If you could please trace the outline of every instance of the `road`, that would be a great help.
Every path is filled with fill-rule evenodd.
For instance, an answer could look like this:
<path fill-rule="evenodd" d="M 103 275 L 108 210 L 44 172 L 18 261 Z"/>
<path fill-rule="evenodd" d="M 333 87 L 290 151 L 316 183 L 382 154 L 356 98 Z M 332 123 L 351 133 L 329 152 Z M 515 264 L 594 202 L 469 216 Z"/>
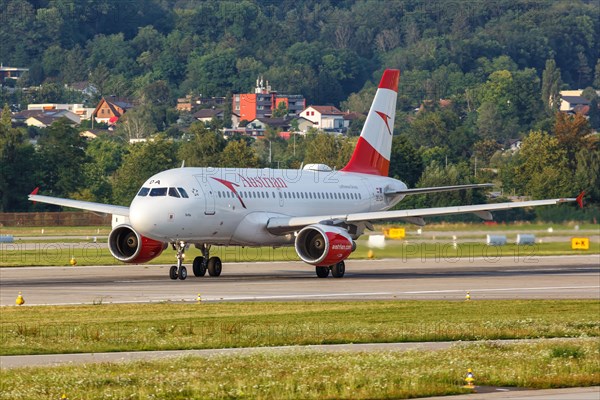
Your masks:
<path fill-rule="evenodd" d="M 48 305 L 177 301 L 196 301 L 199 293 L 203 301 L 257 301 L 324 300 L 403 299 L 434 299 L 463 300 L 468 290 L 472 299 L 562 299 L 575 298 L 600 299 L 600 255 L 503 258 L 428 259 L 360 260 L 347 262 L 345 278 L 339 279 L 332 278 L 320 279 L 315 276 L 314 268 L 300 262 L 242 263 L 224 264 L 222 276 L 218 278 L 189 276 L 185 281 L 173 281 L 168 278 L 168 266 L 131 266 L 37 267 L 0 268 L 0 306 L 13 305 L 18 292 L 22 292 L 27 305 Z"/>

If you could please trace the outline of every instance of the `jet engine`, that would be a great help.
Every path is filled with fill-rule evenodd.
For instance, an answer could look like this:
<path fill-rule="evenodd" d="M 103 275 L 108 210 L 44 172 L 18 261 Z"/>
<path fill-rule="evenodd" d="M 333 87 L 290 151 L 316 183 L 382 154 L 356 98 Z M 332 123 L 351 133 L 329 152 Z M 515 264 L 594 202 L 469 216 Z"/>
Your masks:
<path fill-rule="evenodd" d="M 113 229 L 109 235 L 108 240 L 108 246 L 111 253 L 116 259 L 126 263 L 144 263 L 158 257 L 167 246 L 168 244 L 141 236 L 131 226 L 125 225 L 120 225 Z"/>
<path fill-rule="evenodd" d="M 349 234 L 345 229 L 333 226 L 319 224 L 315 224 L 304 227 L 298 234 L 295 241 L 295 248 L 298 255 L 303 261 L 309 264 L 317 266 L 330 266 L 346 259 L 355 248 L 355 244 Z"/>

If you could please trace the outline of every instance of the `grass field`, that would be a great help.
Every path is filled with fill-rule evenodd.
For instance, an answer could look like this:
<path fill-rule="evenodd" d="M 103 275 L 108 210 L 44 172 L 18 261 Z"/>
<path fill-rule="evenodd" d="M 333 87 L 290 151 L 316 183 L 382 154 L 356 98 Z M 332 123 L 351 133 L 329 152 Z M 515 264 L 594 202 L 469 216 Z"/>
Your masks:
<path fill-rule="evenodd" d="M 458 345 L 447 350 L 425 351 L 358 353 L 324 353 L 301 351 L 278 353 L 265 352 L 257 354 L 237 356 L 189 357 L 147 362 L 101 364 L 4 370 L 0 382 L 0 399 L 58 399 L 65 393 L 70 399 L 131 398 L 188 399 L 193 398 L 246 399 L 300 398 L 305 399 L 339 399 L 406 398 L 467 393 L 472 391 L 461 387 L 468 368 L 473 368 L 476 385 L 540 388 L 591 386 L 600 384 L 600 345 L 597 339 L 580 339 L 573 341 L 543 341 L 539 343 L 502 344 L 488 343 Z"/>
<path fill-rule="evenodd" d="M 346 343 L 440 341 L 573 337 L 600 337 L 600 301 L 580 300 L 548 301 L 544 300 L 516 301 L 473 301 L 469 302 L 425 301 L 318 302 L 173 304 L 175 303 L 37 307 L 3 307 L 0 325 L 0 355 L 29 354 L 163 350 Z"/>
<path fill-rule="evenodd" d="M 423 231 L 432 231 L 447 232 L 458 231 L 462 232 L 475 231 L 488 231 L 492 232 L 505 231 L 520 231 L 547 232 L 548 228 L 552 228 L 555 231 L 570 232 L 574 232 L 577 225 L 580 231 L 589 231 L 598 232 L 599 228 L 598 224 L 580 224 L 575 222 L 558 224 L 550 223 L 541 223 L 515 222 L 507 224 L 503 223 L 488 225 L 481 223 L 453 223 L 431 224 L 424 226 Z M 0 234 L 9 234 L 17 237 L 22 236 L 32 237 L 37 236 L 107 236 L 112 229 L 108 226 L 91 226 L 89 227 L 0 227 Z M 416 234 L 418 227 L 411 224 L 389 224 L 387 225 L 375 225 L 375 230 L 380 232 L 383 227 L 400 226 L 406 228 L 407 234 Z"/>
<path fill-rule="evenodd" d="M 435 258 L 451 262 L 461 258 L 477 258 L 482 257 L 492 260 L 502 257 L 510 257 L 524 259 L 554 255 L 600 254 L 600 242 L 590 242 L 590 250 L 571 250 L 570 243 L 564 242 L 541 243 L 530 246 L 520 246 L 513 244 L 502 246 L 487 246 L 484 242 L 458 243 L 455 248 L 451 241 L 443 241 L 419 243 L 400 241 L 388 241 L 385 249 L 373 249 L 374 258 L 424 259 Z M 30 249 L 19 243 L 7 244 L 0 244 L 0 266 L 5 267 L 38 266 L 68 266 L 72 257 L 76 258 L 78 266 L 93 265 L 117 265 L 122 263 L 113 258 L 105 243 L 41 243 L 29 245 L 35 248 Z M 229 246 L 231 247 L 214 247 L 210 255 L 220 256 L 223 262 L 290 261 L 300 261 L 293 247 L 271 248 L 267 247 L 247 248 Z M 357 240 L 357 251 L 351 254 L 350 259 L 366 259 L 370 250 L 365 240 Z M 168 248 L 163 254 L 150 262 L 150 264 L 173 264 L 175 260 L 175 252 Z M 197 256 L 201 255 L 200 251 L 193 246 L 186 251 L 186 259 L 188 264 Z"/>

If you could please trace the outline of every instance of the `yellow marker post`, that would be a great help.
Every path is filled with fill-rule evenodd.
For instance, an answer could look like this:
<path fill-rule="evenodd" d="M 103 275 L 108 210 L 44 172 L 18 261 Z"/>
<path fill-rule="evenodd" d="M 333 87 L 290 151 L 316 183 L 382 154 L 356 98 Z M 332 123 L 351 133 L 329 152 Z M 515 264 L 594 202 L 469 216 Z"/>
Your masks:
<path fill-rule="evenodd" d="M 25 302 L 21 292 L 19 292 L 17 297 L 15 301 L 15 304 L 19 306 L 23 305 Z"/>
<path fill-rule="evenodd" d="M 470 292 L 467 292 L 465 297 L 465 301 L 470 301 L 471 299 Z"/>
<path fill-rule="evenodd" d="M 200 304 L 202 300 L 201 295 L 199 292 L 197 295 L 196 302 L 197 300 L 197 304 Z"/>
<path fill-rule="evenodd" d="M 574 250 L 589 250 L 589 246 L 590 246 L 589 242 L 589 238 L 585 237 L 587 238 L 579 237 L 581 238 L 572 238 L 571 241 L 571 248 Z"/>
<path fill-rule="evenodd" d="M 71 266 L 76 266 L 77 264 L 77 262 L 75 258 L 73 256 L 70 260 L 70 262 L 69 262 Z"/>
<path fill-rule="evenodd" d="M 373 250 L 369 250 L 367 254 L 367 256 L 369 259 L 373 259 L 375 256 Z"/>
<path fill-rule="evenodd" d="M 474 380 L 475 380 L 473 372 L 471 368 L 469 368 L 467 374 L 466 378 L 464 379 L 467 385 L 463 386 L 464 388 L 475 389 Z"/>

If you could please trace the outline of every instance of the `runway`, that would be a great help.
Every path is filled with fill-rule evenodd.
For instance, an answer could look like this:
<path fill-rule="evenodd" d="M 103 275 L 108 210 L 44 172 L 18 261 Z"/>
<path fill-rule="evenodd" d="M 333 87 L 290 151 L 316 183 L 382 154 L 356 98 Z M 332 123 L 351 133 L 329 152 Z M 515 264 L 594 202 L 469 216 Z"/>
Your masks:
<path fill-rule="evenodd" d="M 224 264 L 222 276 L 217 278 L 207 277 L 197 278 L 190 273 L 186 281 L 168 279 L 168 265 L 59 267 L 34 267 L 0 268 L 0 306 L 14 305 L 18 291 L 22 292 L 27 305 L 57 305 L 107 303 L 127 303 L 196 301 L 199 293 L 203 301 L 274 301 L 321 300 L 428 299 L 463 300 L 468 290 L 472 299 L 566 299 L 571 298 L 600 299 L 600 255 L 511 258 L 467 258 L 458 260 L 428 259 L 351 260 L 346 262 L 346 276 L 341 279 L 332 278 L 320 279 L 315 276 L 314 268 L 301 262 L 238 263 Z"/>

